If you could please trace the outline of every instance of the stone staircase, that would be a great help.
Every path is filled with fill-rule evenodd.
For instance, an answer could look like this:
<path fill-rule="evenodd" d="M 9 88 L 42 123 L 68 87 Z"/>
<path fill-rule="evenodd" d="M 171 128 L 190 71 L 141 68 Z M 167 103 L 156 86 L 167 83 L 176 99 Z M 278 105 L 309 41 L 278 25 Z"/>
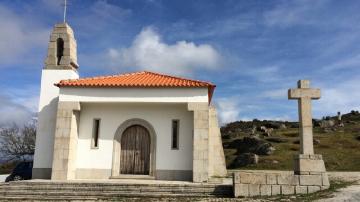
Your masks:
<path fill-rule="evenodd" d="M 193 197 L 233 197 L 232 185 L 198 184 L 186 183 L 188 184 L 155 184 L 157 183 L 148 184 L 144 183 L 140 184 L 134 184 L 110 182 L 62 182 L 40 181 L 17 181 L 19 182 L 0 183 L 0 201 L 20 201 L 24 200 L 49 201 L 70 201 L 74 200 L 81 201 L 112 200 L 119 200 L 125 198 L 160 198 Z"/>

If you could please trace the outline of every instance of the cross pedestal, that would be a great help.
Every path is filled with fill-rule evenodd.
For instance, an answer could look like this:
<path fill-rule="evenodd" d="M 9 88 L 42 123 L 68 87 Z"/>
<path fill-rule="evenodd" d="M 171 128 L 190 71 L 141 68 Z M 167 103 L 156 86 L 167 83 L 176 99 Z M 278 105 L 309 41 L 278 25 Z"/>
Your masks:
<path fill-rule="evenodd" d="M 300 154 L 295 157 L 294 168 L 295 174 L 310 174 L 315 173 L 326 172 L 324 162 L 321 155 L 314 154 L 313 139 L 312 113 L 311 110 L 311 99 L 319 99 L 321 95 L 320 89 L 314 89 L 310 88 L 310 80 L 298 80 L 298 88 L 288 90 L 288 98 L 298 100 L 299 123 L 300 145 Z"/>

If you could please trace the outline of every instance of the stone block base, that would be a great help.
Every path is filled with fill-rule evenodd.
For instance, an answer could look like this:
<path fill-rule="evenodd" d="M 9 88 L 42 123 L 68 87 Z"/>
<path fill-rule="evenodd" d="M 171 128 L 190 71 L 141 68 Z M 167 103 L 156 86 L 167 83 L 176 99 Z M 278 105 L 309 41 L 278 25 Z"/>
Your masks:
<path fill-rule="evenodd" d="M 298 155 L 295 155 L 294 160 L 294 173 L 299 175 L 303 175 L 303 174 L 307 175 L 311 174 L 322 173 L 326 172 L 326 170 L 324 162 L 322 158 L 322 155 L 314 154 L 316 155 L 307 155 L 302 154 Z"/>
<path fill-rule="evenodd" d="M 251 172 L 247 171 L 239 171 L 234 173 L 233 180 L 233 189 L 235 197 L 263 196 L 285 195 L 298 194 L 306 194 L 315 192 L 321 190 L 328 189 L 330 184 L 329 183 L 328 177 L 326 172 L 321 173 L 321 172 L 314 173 L 304 174 L 299 175 L 290 173 L 266 173 L 258 171 Z"/>
<path fill-rule="evenodd" d="M 49 179 L 51 178 L 51 174 L 52 170 L 51 168 L 33 168 L 32 171 L 32 179 Z"/>
<path fill-rule="evenodd" d="M 179 181 L 192 181 L 192 179 L 193 175 L 192 170 L 156 170 L 156 179 L 159 180 Z"/>

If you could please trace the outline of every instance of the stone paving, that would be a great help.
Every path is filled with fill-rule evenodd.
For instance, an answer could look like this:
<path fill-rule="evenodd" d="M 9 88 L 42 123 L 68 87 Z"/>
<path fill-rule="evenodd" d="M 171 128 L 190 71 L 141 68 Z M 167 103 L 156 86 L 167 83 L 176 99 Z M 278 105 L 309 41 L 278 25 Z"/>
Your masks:
<path fill-rule="evenodd" d="M 162 185 L 160 184 L 167 185 L 197 185 L 210 184 L 208 183 L 197 183 L 186 181 L 175 181 L 155 180 L 147 180 L 135 179 L 121 179 L 101 180 L 89 180 L 85 179 L 67 180 L 55 180 L 49 181 L 51 180 L 49 180 L 35 179 L 30 181 L 39 182 L 50 182 L 55 181 L 53 182 L 73 183 L 93 183 L 120 184 L 157 184 Z M 223 183 L 215 183 L 218 184 L 231 185 L 233 180 L 229 179 L 225 179 Z"/>
<path fill-rule="evenodd" d="M 336 192 L 332 193 L 329 198 L 321 199 L 317 202 L 325 202 L 348 201 L 360 201 L 360 172 L 328 172 L 330 180 L 345 181 L 352 181 L 357 180 L 356 184 L 341 189 Z M 262 198 L 202 198 L 186 197 L 178 198 L 174 197 L 154 198 L 145 198 L 136 197 L 132 198 L 119 198 L 115 201 L 147 201 L 151 202 L 156 201 L 216 201 L 214 202 L 221 201 L 253 201 L 257 202 L 274 201 L 279 201 L 279 198 L 268 197 Z M 167 181 L 145 180 L 123 179 L 115 179 L 110 181 L 100 180 L 73 180 L 70 182 L 77 183 L 87 182 L 100 183 L 107 183 L 136 184 L 141 184 L 145 183 L 163 185 L 170 184 L 177 185 L 181 185 L 200 184 L 202 183 L 196 183 L 180 181 Z M 281 198 L 280 201 L 296 201 L 298 197 L 291 195 L 285 198 Z M 267 170 L 263 173 L 279 173 L 288 174 L 293 172 L 291 171 L 283 171 Z M 223 179 L 223 184 L 232 184 L 232 179 L 230 178 Z M 33 180 L 38 181 L 48 182 L 48 180 Z M 254 172 L 256 171 L 250 170 L 245 170 L 248 172 Z M 8 175 L 0 175 L 0 177 L 5 177 Z M 229 173 L 232 173 L 232 170 L 229 170 Z"/>
<path fill-rule="evenodd" d="M 331 198 L 321 199 L 316 202 L 336 202 L 341 201 L 352 202 L 356 202 L 360 201 L 360 172 L 328 172 L 329 176 L 330 179 L 335 180 L 348 181 L 353 182 L 351 181 L 356 181 L 356 183 L 350 186 L 340 189 L 336 192 L 332 194 Z"/>
<path fill-rule="evenodd" d="M 317 200 L 317 202 L 337 202 L 341 201 L 352 202 L 359 202 L 360 200 L 360 184 L 355 184 L 357 185 L 352 185 L 348 187 L 344 188 L 341 189 L 336 192 L 329 198 Z"/>

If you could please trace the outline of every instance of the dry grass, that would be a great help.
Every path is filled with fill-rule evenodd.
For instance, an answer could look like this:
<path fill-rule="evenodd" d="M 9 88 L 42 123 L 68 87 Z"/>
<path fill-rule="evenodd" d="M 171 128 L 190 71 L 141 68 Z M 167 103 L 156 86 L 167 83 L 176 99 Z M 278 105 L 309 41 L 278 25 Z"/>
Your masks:
<path fill-rule="evenodd" d="M 327 170 L 332 171 L 360 171 L 360 141 L 355 138 L 360 134 L 360 121 L 355 122 L 357 123 L 347 124 L 346 123 L 344 128 L 339 128 L 335 131 L 326 133 L 320 128 L 314 128 L 314 139 L 320 140 L 320 144 L 314 145 L 315 153 L 323 155 Z M 299 144 L 294 144 L 295 141 L 299 140 L 298 133 L 298 129 L 288 128 L 290 129 L 282 129 L 276 130 L 272 137 L 278 137 L 287 141 L 283 143 L 271 143 L 275 146 L 276 150 L 271 156 L 260 156 L 258 165 L 250 165 L 245 167 L 241 167 L 241 169 L 263 169 L 286 170 L 293 170 L 293 156 L 299 153 Z M 232 149 L 225 149 L 225 154 L 228 167 L 236 157 L 235 154 L 236 150 Z M 247 136 L 247 134 L 239 132 L 235 138 L 227 139 L 222 140 L 226 143 L 242 137 Z M 279 163 L 272 163 L 275 161 Z"/>

